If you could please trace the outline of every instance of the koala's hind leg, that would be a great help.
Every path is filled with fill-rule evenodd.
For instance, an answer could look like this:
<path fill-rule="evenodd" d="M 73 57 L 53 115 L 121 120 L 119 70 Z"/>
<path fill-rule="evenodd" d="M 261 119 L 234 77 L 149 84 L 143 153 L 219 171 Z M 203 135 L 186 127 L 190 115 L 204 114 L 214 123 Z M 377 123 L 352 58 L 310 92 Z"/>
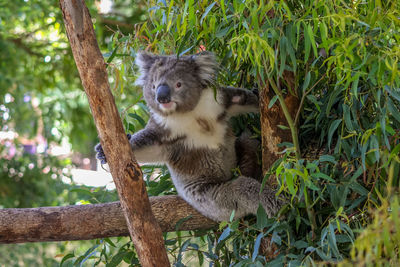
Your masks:
<path fill-rule="evenodd" d="M 236 179 L 224 183 L 214 184 L 199 184 L 190 188 L 186 188 L 186 191 L 183 197 L 198 210 L 204 215 L 214 220 L 218 221 L 229 220 L 233 210 L 235 210 L 235 218 L 240 218 L 249 214 L 256 214 L 259 204 L 261 204 L 269 217 L 274 216 L 279 210 L 282 204 L 280 200 L 275 197 L 275 192 L 266 186 L 260 195 L 261 184 L 253 178 L 241 176 Z"/>
<path fill-rule="evenodd" d="M 251 134 L 246 131 L 241 134 L 241 136 L 237 138 L 235 144 L 235 148 L 237 159 L 237 163 L 239 167 L 241 175 L 254 178 L 261 182 L 262 179 L 262 170 L 259 158 L 258 157 L 258 151 L 260 147 L 260 143 L 257 139 L 251 138 Z"/>

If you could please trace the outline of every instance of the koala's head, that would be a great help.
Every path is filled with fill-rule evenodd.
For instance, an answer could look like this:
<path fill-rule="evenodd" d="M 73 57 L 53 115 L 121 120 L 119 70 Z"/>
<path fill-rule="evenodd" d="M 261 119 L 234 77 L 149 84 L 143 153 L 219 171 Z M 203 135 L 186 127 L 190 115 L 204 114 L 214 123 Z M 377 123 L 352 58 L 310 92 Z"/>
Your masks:
<path fill-rule="evenodd" d="M 196 55 L 181 57 L 179 59 L 175 56 L 160 56 L 142 52 L 137 55 L 136 63 L 139 67 L 141 74 L 136 83 L 142 85 L 145 99 L 150 109 L 159 114 L 164 116 L 176 113 L 183 113 L 193 110 L 196 106 L 201 96 L 202 91 L 210 85 L 214 80 L 217 69 L 217 64 L 214 55 L 209 52 L 204 52 Z"/>

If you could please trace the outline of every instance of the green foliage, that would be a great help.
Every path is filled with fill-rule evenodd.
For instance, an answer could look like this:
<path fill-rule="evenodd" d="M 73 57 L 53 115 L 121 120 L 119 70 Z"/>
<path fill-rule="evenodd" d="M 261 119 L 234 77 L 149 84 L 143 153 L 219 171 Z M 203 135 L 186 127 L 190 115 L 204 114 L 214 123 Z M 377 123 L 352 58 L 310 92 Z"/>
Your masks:
<path fill-rule="evenodd" d="M 24 266 L 43 266 L 54 267 L 59 266 L 57 259 L 54 256 L 54 252 L 57 251 L 57 245 L 49 243 L 32 243 L 28 244 L 9 244 L 0 246 L 0 264 L 3 266 L 17 267 Z"/>
<path fill-rule="evenodd" d="M 68 159 L 62 160 L 52 156 L 40 154 L 31 154 L 25 153 L 20 145 L 16 144 L 17 148 L 16 155 L 10 159 L 9 149 L 4 146 L 0 146 L 0 208 L 26 208 L 46 206 L 56 206 L 93 203 L 117 201 L 118 197 L 115 191 L 108 191 L 103 188 L 91 188 L 65 183 L 66 182 L 71 183 L 69 172 L 71 165 Z M 86 248 L 91 246 L 91 242 L 87 241 L 83 241 L 78 243 L 68 244 L 68 242 L 50 243 L 33 243 L 4 245 L 0 246 L 0 266 L 59 266 L 59 263 L 65 254 L 74 249 L 79 253 Z"/>
<path fill-rule="evenodd" d="M 400 236 L 400 218 L 399 213 L 400 209 L 399 204 L 399 199 L 398 195 L 387 199 L 382 199 L 382 205 L 372 214 L 373 220 L 361 233 L 355 241 L 349 258 L 339 263 L 338 266 L 398 266 L 400 262 L 399 252 Z"/>
<path fill-rule="evenodd" d="M 59 143 L 63 140 L 71 143 L 73 150 L 86 155 L 92 154 L 93 146 L 98 142 L 96 130 L 71 52 L 63 24 L 62 16 L 58 0 L 34 1 L 0 1 L 0 66 L 0 131 L 12 130 L 27 138 L 33 138 L 38 132 L 38 128 L 47 141 Z M 134 23 L 141 19 L 144 11 L 140 6 L 122 1 L 114 1 L 114 14 L 99 14 L 94 1 L 88 1 L 88 6 L 94 18 L 96 31 L 100 44 L 106 52 L 113 44 L 114 30 L 119 29 L 118 35 L 130 31 L 133 26 L 128 27 L 124 20 Z M 131 103 L 139 94 L 131 92 L 117 98 L 117 102 Z M 44 125 L 44 130 L 40 129 L 41 120 Z M 105 28 L 105 22 L 110 25 Z"/>
<path fill-rule="evenodd" d="M 2 118 L 2 130 L 12 130 L 27 138 L 31 138 L 37 134 L 40 121 L 44 123 L 45 128 L 40 130 L 42 135 L 50 142 L 61 142 L 63 137 L 69 137 L 74 148 L 81 148 L 84 153 L 89 151 L 82 149 L 94 143 L 94 139 L 96 135 L 89 111 L 87 102 L 84 98 L 74 62 L 70 52 L 69 45 L 62 24 L 62 17 L 59 11 L 58 1 L 53 0 L 43 1 L 2 1 L 0 5 L 0 47 L 2 52 L 0 56 L 0 103 L 2 110 L 8 113 L 7 119 Z M 6 95 L 11 100 L 5 100 Z"/>
<path fill-rule="evenodd" d="M 399 251 L 400 239 L 400 217 L 399 215 L 400 209 L 398 196 L 392 199 L 391 201 L 383 200 L 381 205 L 374 215 L 374 218 L 370 225 L 364 230 L 356 240 L 351 252 L 351 260 L 361 265 L 372 266 L 396 266 L 400 264 L 400 255 Z"/>
<path fill-rule="evenodd" d="M 54 157 L 41 155 L 41 156 L 32 155 L 22 152 L 18 148 L 17 155 L 10 159 L 7 158 L 8 149 L 0 147 L 0 208 L 21 208 L 60 205 L 67 194 L 67 187 L 62 181 L 62 176 L 69 180 L 67 165 L 70 160 L 61 160 Z"/>

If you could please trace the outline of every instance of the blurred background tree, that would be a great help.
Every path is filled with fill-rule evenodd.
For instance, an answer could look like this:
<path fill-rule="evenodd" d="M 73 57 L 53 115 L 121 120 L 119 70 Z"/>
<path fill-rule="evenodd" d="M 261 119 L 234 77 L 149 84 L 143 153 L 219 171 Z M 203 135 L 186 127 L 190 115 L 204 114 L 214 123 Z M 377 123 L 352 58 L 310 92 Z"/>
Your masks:
<path fill-rule="evenodd" d="M 71 144 L 73 150 L 85 154 L 92 154 L 92 148 L 96 141 L 96 133 L 75 65 L 63 27 L 58 1 L 27 1 L 20 0 L 16 1 L 1 1 L 0 26 L 0 48 L 2 52 L 0 56 L 0 82 L 2 131 L 14 130 L 21 136 L 31 139 L 41 134 L 49 143 L 53 141 L 59 143 L 64 139 Z M 144 10 L 141 6 L 132 4 L 127 1 L 116 1 L 111 12 L 110 7 L 111 1 L 87 1 L 96 26 L 96 31 L 100 45 L 104 51 L 111 47 L 116 33 L 120 34 L 132 31 L 134 24 L 143 19 L 142 15 Z M 125 97 L 131 95 L 126 93 Z"/>
<path fill-rule="evenodd" d="M 263 4 L 258 1 L 151 1 L 113 1 L 111 7 L 104 4 L 110 1 L 86 1 L 92 15 L 99 43 L 108 66 L 110 82 L 127 131 L 134 132 L 143 127 L 148 116 L 139 88 L 132 85 L 137 75 L 133 63 L 137 51 L 141 49 L 156 53 L 184 55 L 207 49 L 217 54 L 222 67 L 218 80 L 221 84 L 263 89 L 267 86 L 273 90 L 267 109 L 281 105 L 281 96 L 294 95 L 300 100 L 300 106 L 294 121 L 300 135 L 282 144 L 282 156 L 267 173 L 265 178 L 276 181 L 280 193 L 287 197 L 288 203 L 282 211 L 286 219 L 267 218 L 261 209 L 256 218 L 221 223 L 219 231 L 190 231 L 164 234 L 172 262 L 177 266 L 195 266 L 209 264 L 217 266 L 312 265 L 317 263 L 351 265 L 371 262 L 396 266 L 399 262 L 399 230 L 398 203 L 400 163 L 400 90 L 399 62 L 400 54 L 399 1 L 269 1 Z M 0 205 L 7 207 L 13 206 L 58 205 L 82 200 L 86 203 L 113 199 L 114 195 L 101 189 L 79 188 L 62 183 L 63 171 L 70 162 L 45 156 L 52 143 L 70 144 L 73 151 L 91 157 L 96 134 L 65 35 L 57 1 L 0 1 L 0 114 L 2 133 L 14 132 L 15 153 L 10 142 L 2 141 L 0 173 Z M 65 265 L 104 264 L 115 267 L 120 263 L 138 265 L 135 253 L 127 237 L 81 243 L 73 248 L 61 242 L 54 253 L 47 254 L 40 260 L 48 265 L 63 261 Z M 154 167 L 144 168 L 150 195 L 175 193 L 165 169 L 156 176 L 150 176 Z M 249 127 L 256 137 L 260 135 L 258 116 L 249 115 L 232 121 L 237 132 Z M 31 261 L 22 252 L 7 256 L 8 247 L 1 246 L 0 252 L 8 265 Z M 31 143 L 46 140 L 46 145 L 31 159 Z M 271 236 L 273 255 L 265 253 L 264 236 Z M 42 244 L 18 246 L 43 252 Z M 293 72 L 294 81 L 286 81 L 285 72 Z M 47 174 L 39 175 L 46 166 L 54 166 Z M 382 239 L 375 236 L 382 224 Z M 17 141 L 25 147 L 18 150 Z M 21 179 L 27 182 L 21 188 Z"/>

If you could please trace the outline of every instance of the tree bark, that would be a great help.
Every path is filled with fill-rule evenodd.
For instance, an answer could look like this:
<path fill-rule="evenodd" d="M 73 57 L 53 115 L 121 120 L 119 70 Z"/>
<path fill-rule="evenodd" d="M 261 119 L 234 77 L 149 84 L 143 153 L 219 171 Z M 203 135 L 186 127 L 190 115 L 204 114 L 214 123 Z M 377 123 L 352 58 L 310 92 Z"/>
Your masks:
<path fill-rule="evenodd" d="M 261 126 L 262 148 L 262 171 L 264 176 L 270 169 L 275 161 L 281 157 L 281 150 L 277 145 L 283 142 L 292 142 L 292 136 L 289 129 L 285 130 L 278 127 L 278 125 L 288 126 L 288 124 L 279 101 L 276 101 L 274 105 L 270 108 L 268 108 L 269 103 L 275 95 L 267 82 L 258 81 L 261 84 L 266 84 L 260 93 L 260 116 Z M 285 102 L 291 116 L 294 119 L 299 106 L 299 100 L 295 93 L 295 86 L 294 75 L 292 72 L 284 71 L 284 78 L 289 91 L 285 97 Z M 261 240 L 260 253 L 268 260 L 274 259 L 278 254 L 278 248 L 272 241 L 272 236 L 270 235 Z M 276 188 L 277 184 L 276 179 L 270 179 L 266 180 L 269 187 Z M 278 81 L 278 86 L 282 88 L 283 84 Z"/>
<path fill-rule="evenodd" d="M 278 127 L 280 125 L 288 126 L 287 122 L 278 100 L 270 109 L 268 106 L 275 94 L 268 84 L 260 91 L 260 104 L 262 147 L 262 167 L 264 176 L 268 172 L 273 163 L 280 158 L 281 154 L 280 155 L 281 150 L 277 145 L 283 142 L 292 142 L 292 137 L 289 129 L 285 130 Z M 293 94 L 295 90 L 294 85 L 294 76 L 292 72 L 285 71 L 283 76 L 284 76 L 288 88 L 288 92 L 285 98 L 285 102 L 294 121 L 294 119 L 299 106 L 299 98 Z M 271 186 L 277 185 L 275 179 L 270 179 L 266 182 Z M 283 86 L 282 82 L 279 86 Z"/>
<path fill-rule="evenodd" d="M 127 236 L 129 233 L 120 203 L 118 201 L 109 203 L 90 205 L 81 205 L 58 207 L 49 207 L 14 209 L 0 209 L 0 243 L 12 243 L 35 242 L 79 240 L 87 240 L 91 239 L 121 236 Z M 217 223 L 203 216 L 178 196 L 163 196 L 161 197 L 151 197 L 150 200 L 152 209 L 163 232 L 167 232 L 179 230 L 190 230 L 211 229 L 217 227 Z"/>
<path fill-rule="evenodd" d="M 142 266 L 169 266 L 169 262 L 164 245 L 161 230 L 152 213 L 144 182 L 143 182 L 141 170 L 136 161 L 127 139 L 108 83 L 105 63 L 97 43 L 89 12 L 83 0 L 59 0 L 67 33 L 76 64 L 86 93 L 99 135 L 119 196 L 122 208 L 124 212 L 130 234 L 141 262 Z"/>

